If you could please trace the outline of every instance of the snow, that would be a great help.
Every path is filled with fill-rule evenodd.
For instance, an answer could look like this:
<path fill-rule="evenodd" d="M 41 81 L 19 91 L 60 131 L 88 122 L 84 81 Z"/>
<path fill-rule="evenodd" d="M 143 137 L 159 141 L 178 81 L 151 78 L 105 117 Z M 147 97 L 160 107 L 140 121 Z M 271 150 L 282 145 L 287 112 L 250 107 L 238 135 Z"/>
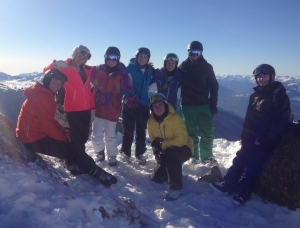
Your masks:
<path fill-rule="evenodd" d="M 47 157 L 56 171 L 60 173 L 68 184 L 67 186 L 51 177 L 48 172 L 35 163 L 16 163 L 0 150 L 0 227 L 130 227 L 128 221 L 122 217 L 112 218 L 102 218 L 99 208 L 99 201 L 106 210 L 112 207 L 113 202 L 111 199 L 116 196 L 123 196 L 133 200 L 138 210 L 144 215 L 154 221 L 158 227 L 287 227 L 299 227 L 300 221 L 300 210 L 293 211 L 275 204 L 265 203 L 255 195 L 243 206 L 234 205 L 230 196 L 226 194 L 214 192 L 206 183 L 197 181 L 198 177 L 210 169 L 202 164 L 193 165 L 190 161 L 183 164 L 183 179 L 184 189 L 183 194 L 177 201 L 169 202 L 163 200 L 168 184 L 158 184 L 150 181 L 150 176 L 155 163 L 150 146 L 147 145 L 147 162 L 146 166 L 140 166 L 133 160 L 131 164 L 121 162 L 115 167 L 109 167 L 107 161 L 96 163 L 100 166 L 117 177 L 119 182 L 109 188 L 102 185 L 97 181 L 87 175 L 82 175 L 74 177 L 67 172 L 55 158 Z M 213 147 L 214 154 L 219 163 L 223 175 L 229 167 L 240 146 L 240 142 L 230 142 L 223 139 L 215 139 Z M 91 141 L 87 141 L 86 148 L 88 153 L 95 158 L 92 147 Z M 117 138 L 120 144 L 121 136 L 118 132 Z M 136 223 L 131 227 L 139 227 Z"/>

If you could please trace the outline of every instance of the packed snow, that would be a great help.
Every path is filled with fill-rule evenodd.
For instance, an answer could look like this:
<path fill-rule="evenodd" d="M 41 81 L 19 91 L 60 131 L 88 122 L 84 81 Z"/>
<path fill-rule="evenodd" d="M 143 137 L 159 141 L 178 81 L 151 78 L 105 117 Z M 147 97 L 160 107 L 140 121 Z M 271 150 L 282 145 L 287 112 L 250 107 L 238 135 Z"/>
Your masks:
<path fill-rule="evenodd" d="M 151 148 L 148 143 L 146 154 L 148 158 L 145 166 L 139 166 L 133 159 L 131 164 L 121 162 L 115 167 L 109 167 L 107 160 L 96 164 L 118 177 L 118 183 L 109 187 L 105 187 L 95 180 L 87 175 L 71 176 L 69 172 L 65 170 L 57 159 L 47 157 L 48 162 L 62 177 L 63 182 L 55 179 L 46 171 L 35 163 L 24 164 L 14 162 L 0 150 L 0 200 L 1 204 L 0 211 L 0 227 L 140 227 L 136 223 L 131 224 L 123 217 L 109 218 L 102 218 L 99 208 L 99 201 L 105 209 L 110 208 L 114 197 L 123 196 L 133 200 L 138 210 L 152 223 L 149 227 L 269 227 L 300 227 L 300 210 L 293 211 L 275 204 L 263 202 L 258 196 L 254 195 L 245 205 L 237 206 L 232 203 L 232 197 L 226 194 L 214 192 L 205 182 L 198 182 L 198 177 L 207 172 L 209 168 L 202 164 L 193 165 L 190 160 L 183 164 L 183 194 L 178 200 L 171 202 L 164 201 L 164 197 L 167 190 L 167 183 L 158 184 L 151 181 L 150 176 L 155 163 Z M 230 142 L 223 139 L 215 139 L 213 147 L 214 154 L 219 163 L 223 175 L 231 164 L 236 152 L 240 146 L 240 142 Z M 91 141 L 86 144 L 87 153 L 94 158 L 96 157 L 93 151 Z M 121 134 L 117 134 L 119 145 L 121 142 Z"/>

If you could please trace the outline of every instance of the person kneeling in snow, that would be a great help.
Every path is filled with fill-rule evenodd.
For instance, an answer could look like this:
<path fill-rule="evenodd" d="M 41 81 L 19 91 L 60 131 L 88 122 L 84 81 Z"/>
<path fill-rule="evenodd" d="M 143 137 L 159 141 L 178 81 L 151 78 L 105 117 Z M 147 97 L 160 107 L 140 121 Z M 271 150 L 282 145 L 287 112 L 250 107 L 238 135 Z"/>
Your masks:
<path fill-rule="evenodd" d="M 157 164 L 152 173 L 151 180 L 160 183 L 168 181 L 169 185 L 169 190 L 164 200 L 171 201 L 175 200 L 181 195 L 182 185 L 182 163 L 188 160 L 192 156 L 193 148 L 193 139 L 188 135 L 185 124 L 181 117 L 167 101 L 164 95 L 159 93 L 153 95 L 150 99 L 150 106 L 151 114 L 147 124 L 148 126 L 148 132 Z"/>
<path fill-rule="evenodd" d="M 65 74 L 56 69 L 52 69 L 45 73 L 41 84 L 37 81 L 32 87 L 25 89 L 24 94 L 26 99 L 22 106 L 18 119 L 16 131 L 16 137 L 29 149 L 35 152 L 59 158 L 65 160 L 67 167 L 73 175 L 77 175 L 81 173 L 86 173 L 100 180 L 102 184 L 107 185 L 115 184 L 117 180 L 114 176 L 106 172 L 95 164 L 92 158 L 85 153 L 84 153 L 79 156 L 73 152 L 70 144 L 71 140 L 70 134 L 55 120 L 56 104 L 53 96 L 60 90 L 67 78 Z M 82 161 L 90 160 L 89 164 L 82 162 Z"/>
<path fill-rule="evenodd" d="M 223 181 L 210 183 L 211 187 L 222 192 L 227 192 L 230 194 L 234 194 L 233 199 L 233 203 L 237 205 L 243 204 L 250 197 L 251 189 L 255 182 L 262 172 L 263 166 L 272 153 L 274 149 L 279 143 L 290 121 L 291 111 L 289 98 L 283 85 L 279 81 L 274 81 L 275 77 L 275 70 L 270 64 L 261 64 L 252 72 L 258 85 L 254 88 L 254 92 L 250 97 L 249 103 L 241 135 L 242 139 L 242 144 L 241 149 L 237 152 L 232 165 L 225 176 Z"/>

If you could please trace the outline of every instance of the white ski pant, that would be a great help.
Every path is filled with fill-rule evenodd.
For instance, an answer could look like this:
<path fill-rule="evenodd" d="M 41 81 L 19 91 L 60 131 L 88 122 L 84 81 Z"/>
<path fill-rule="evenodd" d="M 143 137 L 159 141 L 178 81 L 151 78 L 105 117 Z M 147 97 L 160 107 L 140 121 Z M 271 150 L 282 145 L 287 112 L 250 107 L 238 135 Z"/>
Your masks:
<path fill-rule="evenodd" d="M 92 125 L 92 137 L 91 135 L 92 142 L 94 149 L 95 153 L 105 149 L 105 145 L 108 157 L 116 156 L 118 152 L 117 148 L 116 133 L 115 134 L 116 126 L 117 122 L 114 122 L 106 120 L 101 118 L 95 117 L 95 118 Z M 105 137 L 105 143 L 104 140 L 104 135 Z"/>

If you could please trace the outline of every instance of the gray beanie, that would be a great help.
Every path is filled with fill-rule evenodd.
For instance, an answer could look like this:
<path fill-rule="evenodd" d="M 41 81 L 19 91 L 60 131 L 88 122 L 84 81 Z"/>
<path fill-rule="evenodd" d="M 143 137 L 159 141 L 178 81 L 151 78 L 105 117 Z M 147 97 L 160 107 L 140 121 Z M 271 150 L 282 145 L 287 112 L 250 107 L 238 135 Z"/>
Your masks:
<path fill-rule="evenodd" d="M 89 53 L 90 54 L 91 54 L 89 49 L 85 46 L 81 45 L 78 46 L 73 49 L 72 58 L 74 58 L 75 57 L 77 53 L 79 53 L 83 50 Z"/>

